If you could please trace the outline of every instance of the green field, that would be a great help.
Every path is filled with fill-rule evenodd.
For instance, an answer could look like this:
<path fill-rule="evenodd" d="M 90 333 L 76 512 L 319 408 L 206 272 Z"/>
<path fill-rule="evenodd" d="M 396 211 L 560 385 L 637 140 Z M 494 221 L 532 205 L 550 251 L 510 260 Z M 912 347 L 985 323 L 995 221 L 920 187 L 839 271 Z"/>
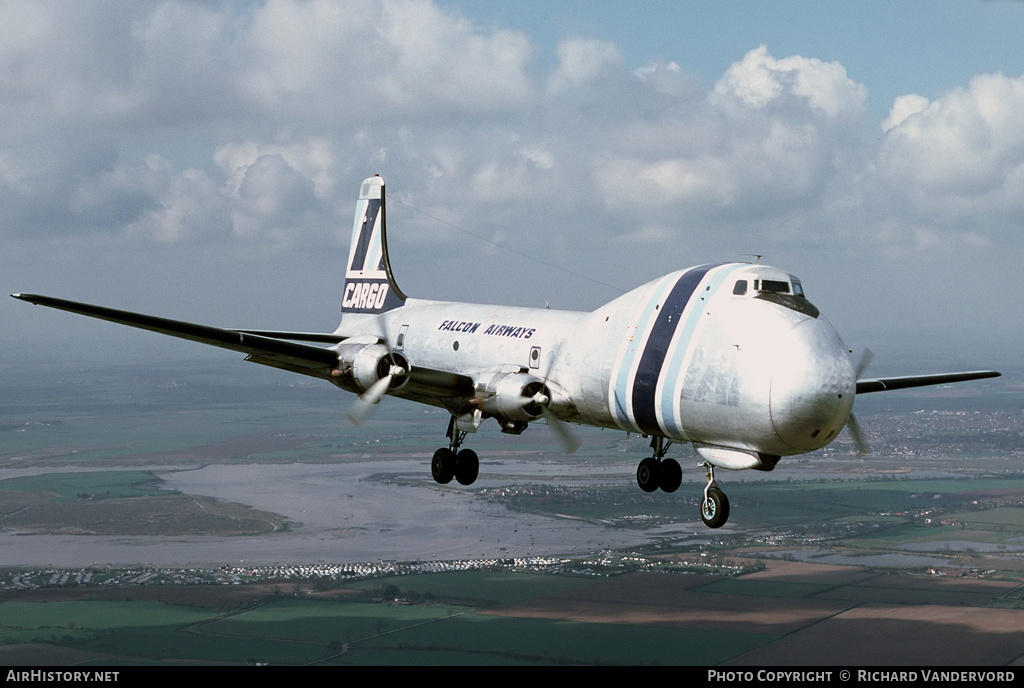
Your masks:
<path fill-rule="evenodd" d="M 774 639 L 771 635 L 496 616 L 449 604 L 402 605 L 274 596 L 254 607 L 226 614 L 205 608 L 148 601 L 0 603 L 0 642 L 10 647 L 22 643 L 45 643 L 91 657 L 104 664 L 163 663 L 243 663 L 376 665 L 465 664 L 494 665 L 517 664 L 698 664 L 723 661 Z M 441 596 L 453 590 L 481 597 L 520 599 L 592 583 L 585 579 L 498 573 L 448 573 L 413 577 L 419 588 Z M 26 647 L 26 656 L 37 657 L 38 645 Z M 7 660 L 16 662 L 17 654 L 6 653 Z"/>
<path fill-rule="evenodd" d="M 159 488 L 160 480 L 150 471 L 102 471 L 97 472 L 53 473 L 42 475 L 9 479 L 0 481 L 0 492 L 48 493 L 56 501 L 72 501 L 80 499 L 84 496 L 108 498 L 122 498 L 166 495 L 172 493 Z"/>
<path fill-rule="evenodd" d="M 355 664 L 398 664 L 423 662 L 441 664 L 457 663 L 472 655 L 481 664 L 533 663 L 546 664 L 651 664 L 684 665 L 716 664 L 773 640 L 774 636 L 759 634 L 612 624 L 501 617 L 475 614 L 450 619 L 439 624 L 440 628 L 418 626 L 371 641 L 364 646 L 371 651 L 365 654 L 363 645 L 338 660 Z"/>

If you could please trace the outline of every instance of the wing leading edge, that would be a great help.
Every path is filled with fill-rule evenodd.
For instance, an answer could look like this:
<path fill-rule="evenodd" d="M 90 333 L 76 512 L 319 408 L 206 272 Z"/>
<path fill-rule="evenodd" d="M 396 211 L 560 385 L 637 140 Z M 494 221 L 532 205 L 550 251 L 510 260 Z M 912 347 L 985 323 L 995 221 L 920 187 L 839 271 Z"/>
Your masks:
<path fill-rule="evenodd" d="M 338 366 L 338 356 L 333 350 L 286 341 L 282 339 L 304 339 L 308 341 L 340 341 L 335 335 L 321 335 L 322 339 L 313 339 L 314 335 L 307 333 L 259 332 L 219 328 L 39 295 L 29 294 L 12 294 L 13 297 L 27 302 L 201 343 L 248 354 L 247 360 L 329 380 L 331 370 Z"/>
<path fill-rule="evenodd" d="M 964 372 L 896 377 L 858 380 L 856 384 L 856 394 L 861 394 L 925 386 L 938 385 L 971 380 L 999 377 L 1001 373 L 994 371 L 972 371 Z"/>

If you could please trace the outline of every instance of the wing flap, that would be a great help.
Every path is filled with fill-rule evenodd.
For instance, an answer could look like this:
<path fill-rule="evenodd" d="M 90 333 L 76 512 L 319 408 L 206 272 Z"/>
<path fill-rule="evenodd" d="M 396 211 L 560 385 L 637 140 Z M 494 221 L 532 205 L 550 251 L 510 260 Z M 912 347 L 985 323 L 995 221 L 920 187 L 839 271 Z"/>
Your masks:
<path fill-rule="evenodd" d="M 857 380 L 855 393 L 860 394 L 909 388 L 924 386 L 939 385 L 965 381 L 998 377 L 1002 374 L 995 371 L 971 371 L 963 372 L 870 379 Z"/>
<path fill-rule="evenodd" d="M 337 344 L 347 339 L 347 337 L 331 333 L 290 332 L 286 331 L 274 331 L 243 329 L 232 330 L 234 331 L 274 339 L 280 339 L 296 341 L 316 342 L 330 344 Z"/>

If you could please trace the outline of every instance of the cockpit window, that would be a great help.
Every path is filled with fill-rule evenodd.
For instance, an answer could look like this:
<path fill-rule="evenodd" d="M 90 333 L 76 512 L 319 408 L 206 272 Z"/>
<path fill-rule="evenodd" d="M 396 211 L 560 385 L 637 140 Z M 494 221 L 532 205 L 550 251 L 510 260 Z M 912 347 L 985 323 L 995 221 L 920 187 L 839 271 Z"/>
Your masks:
<path fill-rule="evenodd" d="M 805 297 L 801 282 L 793 277 L 792 280 L 792 285 L 793 293 L 798 296 Z"/>
<path fill-rule="evenodd" d="M 733 295 L 742 295 L 746 294 L 748 284 L 746 280 L 739 280 L 734 284 Z"/>
<path fill-rule="evenodd" d="M 790 293 L 789 283 L 784 281 L 770 280 L 761 280 L 759 291 L 784 294 Z"/>

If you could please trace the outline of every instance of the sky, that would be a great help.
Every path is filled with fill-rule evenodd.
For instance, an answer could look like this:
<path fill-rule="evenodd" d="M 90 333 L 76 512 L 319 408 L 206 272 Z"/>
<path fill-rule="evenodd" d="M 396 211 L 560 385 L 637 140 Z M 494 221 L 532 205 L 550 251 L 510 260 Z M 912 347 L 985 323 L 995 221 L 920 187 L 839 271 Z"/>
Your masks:
<path fill-rule="evenodd" d="M 40 293 L 219 326 L 330 331 L 337 325 L 345 258 L 359 180 L 378 172 L 386 181 L 390 254 L 402 291 L 416 297 L 589 310 L 667 272 L 702 263 L 749 259 L 751 253 L 800 277 L 808 296 L 853 346 L 914 360 L 941 344 L 974 369 L 1017 358 L 1023 336 L 1024 181 L 1024 2 L 951 0 L 825 3 L 815 1 L 639 2 L 413 0 L 218 2 L 57 2 L 0 0 L 0 276 L 7 292 Z M 193 345 L 4 299 L 0 304 L 0 342 L 8 365 L 33 357 L 73 364 L 93 360 L 195 355 Z"/>

